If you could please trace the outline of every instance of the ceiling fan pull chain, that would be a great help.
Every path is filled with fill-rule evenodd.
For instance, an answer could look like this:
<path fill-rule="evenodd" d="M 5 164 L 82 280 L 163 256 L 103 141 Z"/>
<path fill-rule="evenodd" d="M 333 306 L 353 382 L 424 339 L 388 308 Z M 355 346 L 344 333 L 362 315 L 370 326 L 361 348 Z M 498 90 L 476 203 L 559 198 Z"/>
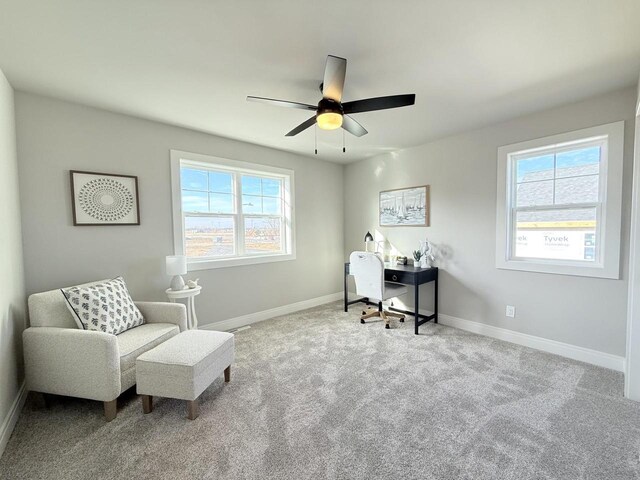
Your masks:
<path fill-rule="evenodd" d="M 343 136 L 343 153 L 346 153 L 345 138 L 345 133 L 344 129 L 342 130 Z"/>
<path fill-rule="evenodd" d="M 314 129 L 314 136 L 315 148 L 315 152 L 316 156 L 318 154 L 317 145 L 317 122 Z"/>

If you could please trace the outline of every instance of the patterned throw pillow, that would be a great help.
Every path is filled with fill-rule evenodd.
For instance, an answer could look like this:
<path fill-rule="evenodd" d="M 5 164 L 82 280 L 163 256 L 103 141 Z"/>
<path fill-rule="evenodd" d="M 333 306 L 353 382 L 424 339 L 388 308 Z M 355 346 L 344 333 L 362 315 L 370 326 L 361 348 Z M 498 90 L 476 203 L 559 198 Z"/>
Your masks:
<path fill-rule="evenodd" d="M 78 324 L 84 329 L 104 332 L 110 334 L 116 335 L 144 323 L 144 319 L 141 313 L 131 298 L 123 278 L 118 277 L 111 280 L 107 280 L 87 285 L 65 288 L 61 290 L 67 301 L 67 306 Z"/>

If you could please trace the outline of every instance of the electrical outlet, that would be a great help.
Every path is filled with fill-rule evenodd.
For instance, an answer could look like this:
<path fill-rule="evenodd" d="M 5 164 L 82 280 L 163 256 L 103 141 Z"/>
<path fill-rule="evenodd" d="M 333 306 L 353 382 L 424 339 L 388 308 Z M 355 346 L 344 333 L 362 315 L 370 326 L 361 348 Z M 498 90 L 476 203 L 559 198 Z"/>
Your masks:
<path fill-rule="evenodd" d="M 514 318 L 515 316 L 515 306 L 507 305 L 506 307 L 506 311 L 505 315 L 508 317 Z"/>

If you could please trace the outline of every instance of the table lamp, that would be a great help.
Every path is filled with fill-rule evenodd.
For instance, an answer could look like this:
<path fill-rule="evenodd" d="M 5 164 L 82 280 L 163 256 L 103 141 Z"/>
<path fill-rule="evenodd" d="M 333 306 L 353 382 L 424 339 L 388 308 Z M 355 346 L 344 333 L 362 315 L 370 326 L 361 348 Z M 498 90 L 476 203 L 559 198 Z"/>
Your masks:
<path fill-rule="evenodd" d="M 370 232 L 368 231 L 364 238 L 365 246 L 365 251 L 368 252 L 369 252 L 370 245 L 374 243 L 374 239 Z M 374 249 L 375 251 L 375 246 Z"/>
<path fill-rule="evenodd" d="M 166 256 L 166 271 L 167 275 L 173 276 L 170 286 L 173 291 L 182 290 L 185 288 L 185 282 L 181 275 L 186 274 L 187 272 L 187 266 L 186 257 L 182 255 Z"/>

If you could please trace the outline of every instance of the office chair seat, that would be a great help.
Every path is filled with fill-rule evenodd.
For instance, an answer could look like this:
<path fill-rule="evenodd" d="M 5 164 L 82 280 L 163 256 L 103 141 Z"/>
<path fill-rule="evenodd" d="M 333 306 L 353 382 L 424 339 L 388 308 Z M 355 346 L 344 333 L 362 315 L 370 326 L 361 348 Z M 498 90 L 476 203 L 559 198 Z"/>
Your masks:
<path fill-rule="evenodd" d="M 378 309 L 370 309 L 363 311 L 360 319 L 361 323 L 365 323 L 365 319 L 372 317 L 381 317 L 385 324 L 385 328 L 390 328 L 389 321 L 389 317 L 394 317 L 399 318 L 402 323 L 405 317 L 403 314 L 383 310 L 382 302 L 384 301 L 407 293 L 407 288 L 403 285 L 384 281 L 384 263 L 380 257 L 374 253 L 355 251 L 350 256 L 350 273 L 354 276 L 357 294 L 369 299 L 378 301 Z"/>

